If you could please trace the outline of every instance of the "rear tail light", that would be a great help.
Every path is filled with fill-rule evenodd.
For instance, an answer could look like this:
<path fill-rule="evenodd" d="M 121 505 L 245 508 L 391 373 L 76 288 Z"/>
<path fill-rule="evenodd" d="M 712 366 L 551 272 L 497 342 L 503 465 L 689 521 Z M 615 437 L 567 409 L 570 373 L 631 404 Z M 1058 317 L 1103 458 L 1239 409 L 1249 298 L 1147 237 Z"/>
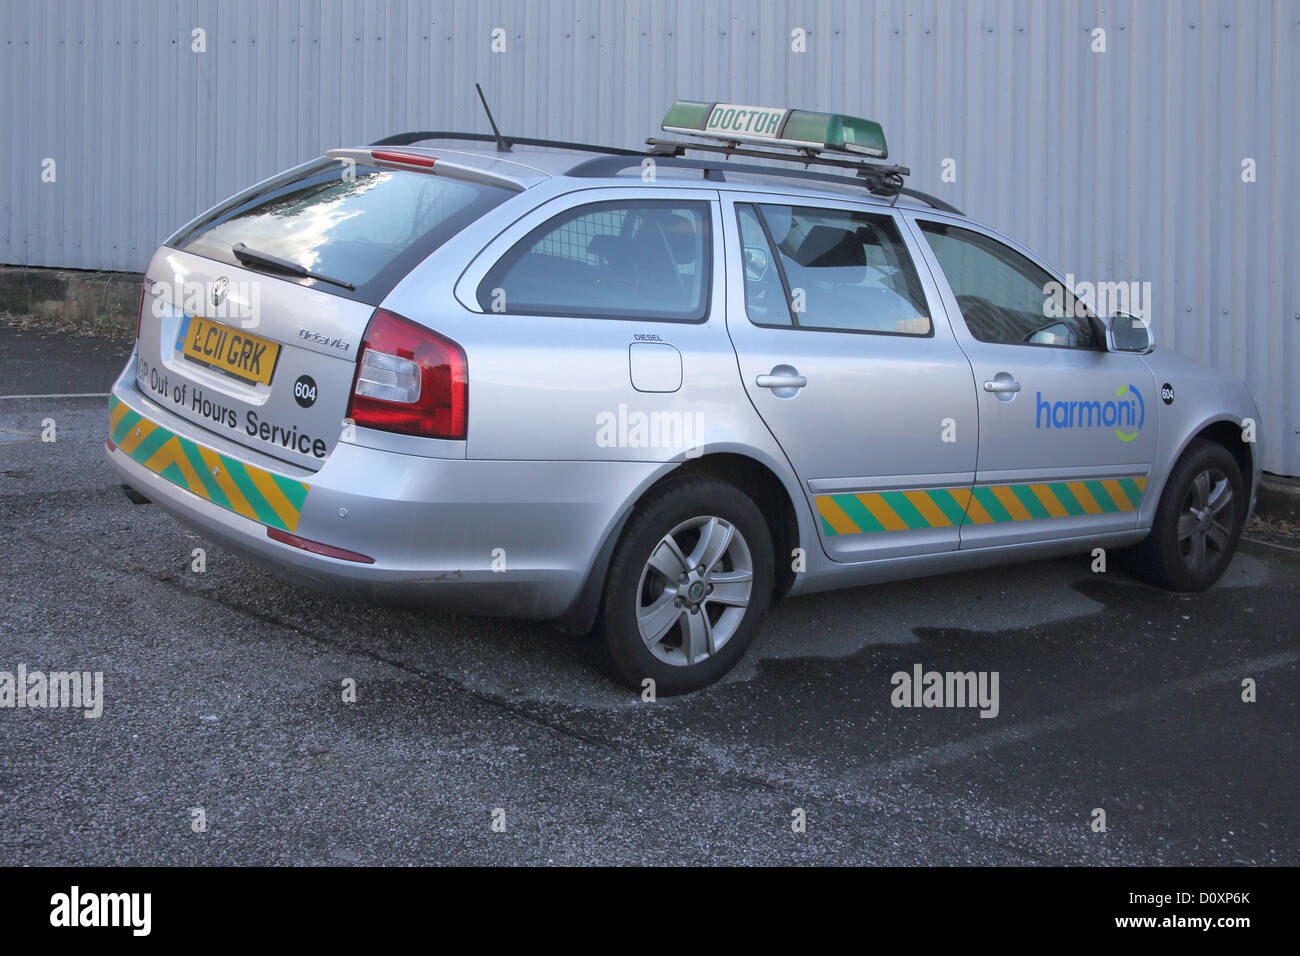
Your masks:
<path fill-rule="evenodd" d="M 365 331 L 347 416 L 360 426 L 433 438 L 462 439 L 466 438 L 467 408 L 467 368 L 465 354 L 458 344 L 390 311 L 377 309 Z"/>
<path fill-rule="evenodd" d="M 383 353 L 367 348 L 362 354 L 355 392 L 359 396 L 412 405 L 418 401 L 422 387 L 422 374 L 420 366 L 413 360 Z"/>

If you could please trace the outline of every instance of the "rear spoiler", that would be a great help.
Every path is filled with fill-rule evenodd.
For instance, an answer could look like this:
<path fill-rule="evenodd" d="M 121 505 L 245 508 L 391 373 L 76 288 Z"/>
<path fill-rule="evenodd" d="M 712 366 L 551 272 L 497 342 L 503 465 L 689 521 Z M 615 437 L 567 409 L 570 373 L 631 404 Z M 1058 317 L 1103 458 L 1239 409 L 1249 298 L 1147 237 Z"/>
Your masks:
<path fill-rule="evenodd" d="M 329 158 L 345 162 L 350 161 L 358 164 L 386 166 L 446 176 L 456 179 L 509 189 L 520 193 L 526 188 L 526 184 L 516 179 L 451 160 L 427 151 L 372 147 L 368 148 L 338 148 L 327 150 L 325 155 Z"/>

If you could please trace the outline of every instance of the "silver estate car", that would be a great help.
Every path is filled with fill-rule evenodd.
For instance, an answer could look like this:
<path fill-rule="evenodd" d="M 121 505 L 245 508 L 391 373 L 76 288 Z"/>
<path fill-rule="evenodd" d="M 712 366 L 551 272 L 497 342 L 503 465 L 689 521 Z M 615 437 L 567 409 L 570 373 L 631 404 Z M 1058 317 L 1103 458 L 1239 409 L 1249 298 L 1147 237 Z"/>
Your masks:
<path fill-rule="evenodd" d="M 159 247 L 146 272 L 135 351 L 112 391 L 106 456 L 134 499 L 154 502 L 196 531 L 291 580 L 333 593 L 420 603 L 462 612 L 549 620 L 588 638 L 595 659 L 631 687 L 652 679 L 660 695 L 692 691 L 719 679 L 745 652 L 777 597 L 1107 548 L 1137 575 L 1174 590 L 1203 590 L 1219 578 L 1232 556 L 1259 482 L 1258 409 L 1243 382 L 1155 347 L 1142 319 L 1105 314 L 1026 248 L 905 186 L 876 124 L 839 115 L 679 101 L 663 124 L 691 141 L 651 139 L 645 152 L 448 132 L 402 134 L 368 147 L 335 150 L 242 192 L 188 224 Z M 818 170 L 754 164 L 746 156 L 821 164 Z"/>

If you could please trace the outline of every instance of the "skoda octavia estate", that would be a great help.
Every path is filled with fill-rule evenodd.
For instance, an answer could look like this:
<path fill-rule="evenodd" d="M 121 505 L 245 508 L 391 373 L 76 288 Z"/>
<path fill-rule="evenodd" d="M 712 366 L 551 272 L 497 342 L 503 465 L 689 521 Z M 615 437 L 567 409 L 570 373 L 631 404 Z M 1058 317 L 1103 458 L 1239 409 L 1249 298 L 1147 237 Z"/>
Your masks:
<path fill-rule="evenodd" d="M 1259 480 L 1258 410 L 1244 383 L 1155 347 L 1142 318 L 1103 314 L 1028 250 L 904 184 L 877 123 L 834 114 L 679 100 L 645 151 L 447 132 L 401 134 L 364 148 L 336 149 L 222 202 L 165 241 L 147 268 L 134 355 L 112 390 L 106 456 L 135 499 L 148 498 L 200 533 L 296 582 L 358 597 L 411 599 L 456 611 L 549 620 L 584 635 L 613 674 L 634 687 L 651 678 L 662 695 L 698 689 L 721 677 L 747 650 L 769 605 L 782 596 L 1112 547 L 1136 574 L 1177 591 L 1208 588 L 1229 563 Z"/>

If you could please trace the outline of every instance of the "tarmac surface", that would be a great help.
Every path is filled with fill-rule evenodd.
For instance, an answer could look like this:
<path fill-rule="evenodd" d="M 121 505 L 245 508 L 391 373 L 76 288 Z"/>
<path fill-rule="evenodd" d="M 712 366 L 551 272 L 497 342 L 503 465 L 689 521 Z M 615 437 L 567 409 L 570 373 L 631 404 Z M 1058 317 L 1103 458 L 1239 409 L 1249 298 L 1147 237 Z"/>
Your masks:
<path fill-rule="evenodd" d="M 0 669 L 102 671 L 102 716 L 88 720 L 75 710 L 0 708 L 0 864 L 709 864 L 1300 864 L 1295 808 L 1300 794 L 1299 550 L 1246 540 L 1222 582 L 1205 594 L 1170 595 L 1114 571 L 1094 575 L 1087 555 L 788 600 L 773 611 L 745 662 L 721 684 L 692 696 L 647 703 L 588 668 L 575 642 L 541 624 L 418 613 L 341 601 L 283 583 L 185 529 L 156 507 L 130 505 L 103 458 L 108 386 L 124 363 L 129 343 L 0 326 Z M 892 674 L 922 669 L 998 674 L 998 715 L 985 719 L 977 709 L 893 707 Z M 196 547 L 206 548 L 206 571 L 190 570 Z M 343 702 L 344 680 L 356 681 L 357 702 Z M 56 442 L 40 441 L 47 418 L 55 421 Z M 1256 701 L 1243 702 L 1244 679 L 1254 679 Z M 1105 810 L 1105 832 L 1093 830 L 1096 809 Z"/>

